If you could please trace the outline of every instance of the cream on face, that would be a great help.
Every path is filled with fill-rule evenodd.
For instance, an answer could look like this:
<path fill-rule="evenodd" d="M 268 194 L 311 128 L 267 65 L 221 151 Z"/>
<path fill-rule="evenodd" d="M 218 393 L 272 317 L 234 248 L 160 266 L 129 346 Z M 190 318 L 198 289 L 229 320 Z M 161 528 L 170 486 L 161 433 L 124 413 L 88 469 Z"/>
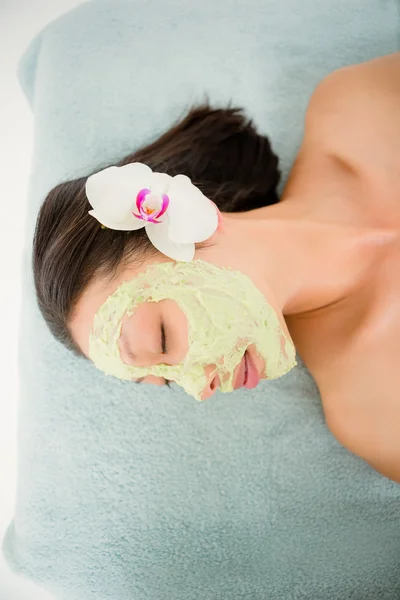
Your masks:
<path fill-rule="evenodd" d="M 214 374 L 218 373 L 221 383 L 221 392 L 233 391 L 233 375 L 235 367 L 239 364 L 248 346 L 254 344 L 260 357 L 265 360 L 266 368 L 265 376 L 272 380 L 284 375 L 296 365 L 294 344 L 285 335 L 274 310 L 266 301 L 263 295 L 247 276 L 230 268 L 220 267 L 204 261 L 196 260 L 188 263 L 161 263 L 150 266 L 146 271 L 130 280 L 122 283 L 114 293 L 110 295 L 95 315 L 89 341 L 89 356 L 96 366 L 104 372 L 124 380 L 130 380 L 151 375 L 172 380 L 184 388 L 186 392 L 199 400 L 207 383 L 205 366 L 216 365 Z M 124 363 L 120 355 L 119 340 L 124 317 L 132 315 L 136 307 L 144 302 L 156 302 L 169 299 L 176 302 L 186 316 L 188 325 L 188 351 L 184 359 L 176 366 L 161 364 L 148 367 L 140 367 Z"/>

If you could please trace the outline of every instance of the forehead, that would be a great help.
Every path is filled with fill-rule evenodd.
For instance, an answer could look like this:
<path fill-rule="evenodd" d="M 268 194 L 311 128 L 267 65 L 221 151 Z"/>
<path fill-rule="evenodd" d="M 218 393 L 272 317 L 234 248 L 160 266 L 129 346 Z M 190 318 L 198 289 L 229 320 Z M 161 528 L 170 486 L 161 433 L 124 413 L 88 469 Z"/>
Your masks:
<path fill-rule="evenodd" d="M 110 295 L 112 295 L 123 281 L 128 279 L 134 277 L 135 273 L 132 269 L 130 272 L 124 272 L 111 281 L 103 279 L 94 281 L 89 284 L 79 299 L 70 322 L 70 327 L 73 338 L 87 357 L 89 356 L 89 337 L 93 322 L 94 317 L 97 312 Z"/>
<path fill-rule="evenodd" d="M 122 270 L 113 278 L 99 278 L 91 282 L 84 291 L 78 301 L 69 324 L 72 335 L 74 339 L 86 356 L 89 357 L 89 338 L 95 315 L 110 295 L 114 293 L 124 281 L 130 280 L 144 271 L 151 265 L 166 262 L 163 256 L 156 260 L 152 259 L 144 262 L 138 267 L 129 266 Z"/>

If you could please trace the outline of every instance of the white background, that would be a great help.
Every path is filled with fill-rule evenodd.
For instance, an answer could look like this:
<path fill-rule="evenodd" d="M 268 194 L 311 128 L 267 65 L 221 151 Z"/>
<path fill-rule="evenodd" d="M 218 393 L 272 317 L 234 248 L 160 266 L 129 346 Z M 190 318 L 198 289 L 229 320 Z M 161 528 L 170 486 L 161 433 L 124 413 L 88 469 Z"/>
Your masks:
<path fill-rule="evenodd" d="M 32 38 L 49 22 L 83 2 L 83 0 L 0 0 L 0 194 L 0 322 L 2 342 L 1 348 L 0 441 L 0 538 L 12 518 L 15 497 L 16 475 L 16 422 L 18 389 L 17 350 L 19 309 L 21 300 L 20 269 L 23 245 L 25 215 L 32 146 L 32 115 L 16 79 L 16 66 L 19 58 Z M 0 600 L 51 600 L 50 596 L 42 590 L 11 573 L 0 558 Z"/>

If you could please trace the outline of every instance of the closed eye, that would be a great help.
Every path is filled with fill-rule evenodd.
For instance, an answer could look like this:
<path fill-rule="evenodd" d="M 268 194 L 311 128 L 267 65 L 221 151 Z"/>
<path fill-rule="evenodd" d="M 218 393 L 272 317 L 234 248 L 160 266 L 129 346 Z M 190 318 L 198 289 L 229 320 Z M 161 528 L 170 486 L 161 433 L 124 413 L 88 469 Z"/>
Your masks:
<path fill-rule="evenodd" d="M 166 337 L 165 328 L 163 321 L 161 323 L 161 346 L 162 354 L 167 354 L 168 352 Z M 170 386 L 170 380 L 166 379 L 165 380 L 165 384 L 163 385 L 167 385 L 169 388 Z"/>
<path fill-rule="evenodd" d="M 160 328 L 161 334 L 161 352 L 164 356 L 168 352 L 166 338 L 164 323 L 162 321 L 161 323 L 161 330 Z M 164 385 L 170 387 L 170 380 L 164 378 Z M 141 383 L 146 378 L 140 378 L 135 381 L 135 383 Z"/>
<path fill-rule="evenodd" d="M 164 324 L 165 323 L 161 322 L 161 346 L 162 354 L 167 354 L 167 347 L 165 329 Z"/>

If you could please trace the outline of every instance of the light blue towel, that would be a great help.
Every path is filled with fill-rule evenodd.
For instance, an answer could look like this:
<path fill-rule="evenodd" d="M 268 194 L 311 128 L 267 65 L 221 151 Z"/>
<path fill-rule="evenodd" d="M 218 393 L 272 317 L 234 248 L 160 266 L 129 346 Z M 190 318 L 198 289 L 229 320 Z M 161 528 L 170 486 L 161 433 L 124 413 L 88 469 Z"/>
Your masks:
<path fill-rule="evenodd" d="M 335 68 L 397 50 L 399 24 L 396 0 L 97 0 L 81 6 L 49 26 L 33 42 L 21 62 L 19 78 L 35 114 L 35 144 L 28 227 L 20 357 L 21 377 L 18 502 L 4 545 L 5 556 L 14 570 L 36 580 L 62 600 L 391 600 L 400 599 L 400 487 L 374 472 L 367 464 L 340 446 L 327 429 L 315 384 L 302 364 L 278 381 L 265 382 L 253 392 L 242 390 L 199 404 L 180 390 L 138 386 L 105 377 L 87 362 L 76 358 L 51 338 L 36 308 L 29 269 L 31 236 L 38 207 L 52 185 L 117 160 L 162 132 L 193 102 L 202 100 L 206 91 L 219 106 L 230 100 L 245 107 L 264 133 L 270 134 L 286 175 L 301 137 L 304 111 L 313 88 L 324 75 Z"/>

